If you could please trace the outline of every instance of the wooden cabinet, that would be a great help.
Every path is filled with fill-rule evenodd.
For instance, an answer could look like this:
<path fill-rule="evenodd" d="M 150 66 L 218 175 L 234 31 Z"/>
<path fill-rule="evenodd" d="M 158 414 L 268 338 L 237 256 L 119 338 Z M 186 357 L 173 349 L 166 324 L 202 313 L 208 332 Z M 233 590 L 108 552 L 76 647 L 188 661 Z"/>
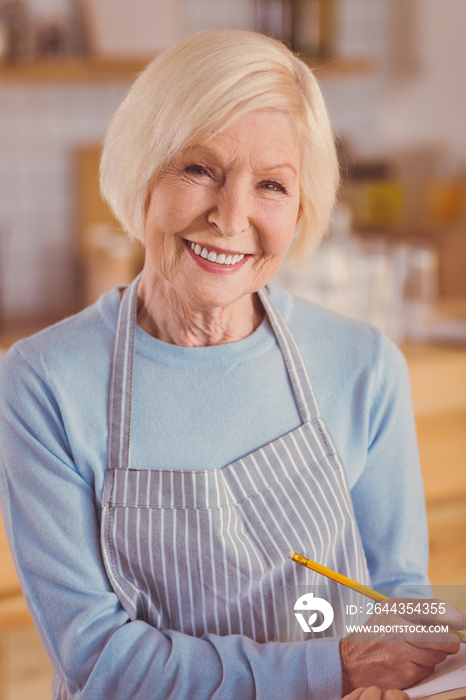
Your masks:
<path fill-rule="evenodd" d="M 0 632 L 20 626 L 33 624 L 23 598 L 9 549 L 2 519 L 0 513 L 0 569 L 1 573 L 0 580 Z"/>
<path fill-rule="evenodd" d="M 426 497 L 429 526 L 430 563 L 429 572 L 433 584 L 466 584 L 466 357 L 466 348 L 424 347 L 417 346 L 404 349 L 410 371 L 421 461 Z"/>

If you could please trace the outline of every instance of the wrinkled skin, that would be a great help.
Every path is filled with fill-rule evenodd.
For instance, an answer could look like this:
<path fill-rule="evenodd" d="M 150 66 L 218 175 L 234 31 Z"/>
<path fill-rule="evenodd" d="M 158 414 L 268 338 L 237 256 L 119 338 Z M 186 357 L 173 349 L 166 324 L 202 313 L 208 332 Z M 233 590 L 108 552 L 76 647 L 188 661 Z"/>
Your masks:
<path fill-rule="evenodd" d="M 426 625 L 448 625 L 450 629 L 449 633 L 443 632 L 398 632 L 366 633 L 352 633 L 340 641 L 340 654 L 342 663 L 343 691 L 353 700 L 361 697 L 352 693 L 358 689 L 371 686 L 375 683 L 383 691 L 395 688 L 399 689 L 408 688 L 430 675 L 437 664 L 441 663 L 448 655 L 457 653 L 460 648 L 460 641 L 454 631 L 466 628 L 466 617 L 460 610 L 451 604 L 445 603 L 445 614 L 428 614 L 417 613 L 401 615 L 393 613 L 374 614 L 367 620 L 366 625 L 375 625 L 387 627 L 404 626 L 410 623 Z M 369 694 L 366 700 L 372 700 Z M 364 700 L 367 696 L 361 695 Z"/>

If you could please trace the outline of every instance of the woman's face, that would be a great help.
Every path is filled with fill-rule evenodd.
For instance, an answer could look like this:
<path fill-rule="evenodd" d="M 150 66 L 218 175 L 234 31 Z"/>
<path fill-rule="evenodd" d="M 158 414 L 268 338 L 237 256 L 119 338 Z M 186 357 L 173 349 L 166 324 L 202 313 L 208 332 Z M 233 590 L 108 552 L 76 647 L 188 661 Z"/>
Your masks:
<path fill-rule="evenodd" d="M 256 110 L 240 118 L 214 138 L 196 144 L 180 152 L 157 180 L 150 194 L 145 225 L 146 256 L 145 273 L 161 276 L 175 295 L 196 308 L 206 310 L 227 306 L 264 286 L 280 267 L 291 243 L 300 213 L 299 184 L 301 158 L 299 145 L 290 118 L 280 111 Z"/>

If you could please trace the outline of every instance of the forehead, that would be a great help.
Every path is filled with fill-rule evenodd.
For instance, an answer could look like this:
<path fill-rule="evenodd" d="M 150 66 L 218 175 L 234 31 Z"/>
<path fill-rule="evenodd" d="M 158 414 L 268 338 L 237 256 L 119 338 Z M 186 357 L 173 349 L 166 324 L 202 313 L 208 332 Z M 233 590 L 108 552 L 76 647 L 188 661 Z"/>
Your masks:
<path fill-rule="evenodd" d="M 297 133 L 297 128 L 292 117 L 282 111 L 274 110 L 255 110 L 238 118 L 214 136 L 201 138 L 188 149 L 205 151 L 228 161 L 237 159 L 242 156 L 249 157 L 260 163 L 274 165 L 282 163 L 289 163 L 298 170 L 301 158 L 301 150 Z"/>

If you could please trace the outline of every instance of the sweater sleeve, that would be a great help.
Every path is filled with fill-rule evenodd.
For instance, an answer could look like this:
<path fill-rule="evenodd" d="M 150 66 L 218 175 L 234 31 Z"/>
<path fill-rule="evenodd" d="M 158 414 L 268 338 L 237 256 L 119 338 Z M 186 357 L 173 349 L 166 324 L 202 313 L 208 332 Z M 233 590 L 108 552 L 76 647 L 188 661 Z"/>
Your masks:
<path fill-rule="evenodd" d="M 383 336 L 377 333 L 374 337 L 375 358 L 373 363 L 371 388 L 364 400 L 368 405 L 361 410 L 367 418 L 366 432 L 368 441 L 366 463 L 359 478 L 352 489 L 352 497 L 373 584 L 378 589 L 382 588 L 392 597 L 396 595 L 420 595 L 429 594 L 429 582 L 427 576 L 428 542 L 424 493 L 419 458 L 407 363 L 399 349 Z"/>
<path fill-rule="evenodd" d="M 173 631 L 160 631 L 141 621 L 130 622 L 106 576 L 100 549 L 100 512 L 93 483 L 80 474 L 73 456 L 61 408 L 50 387 L 46 372 L 34 367 L 15 346 L 0 363 L 0 478 L 2 511 L 11 548 L 25 598 L 61 685 L 69 697 L 82 699 L 111 698 L 115 700 L 151 700 L 173 698 L 268 698 L 339 698 L 341 694 L 341 673 L 338 641 L 321 642 L 257 643 L 241 635 L 192 637 Z"/>

